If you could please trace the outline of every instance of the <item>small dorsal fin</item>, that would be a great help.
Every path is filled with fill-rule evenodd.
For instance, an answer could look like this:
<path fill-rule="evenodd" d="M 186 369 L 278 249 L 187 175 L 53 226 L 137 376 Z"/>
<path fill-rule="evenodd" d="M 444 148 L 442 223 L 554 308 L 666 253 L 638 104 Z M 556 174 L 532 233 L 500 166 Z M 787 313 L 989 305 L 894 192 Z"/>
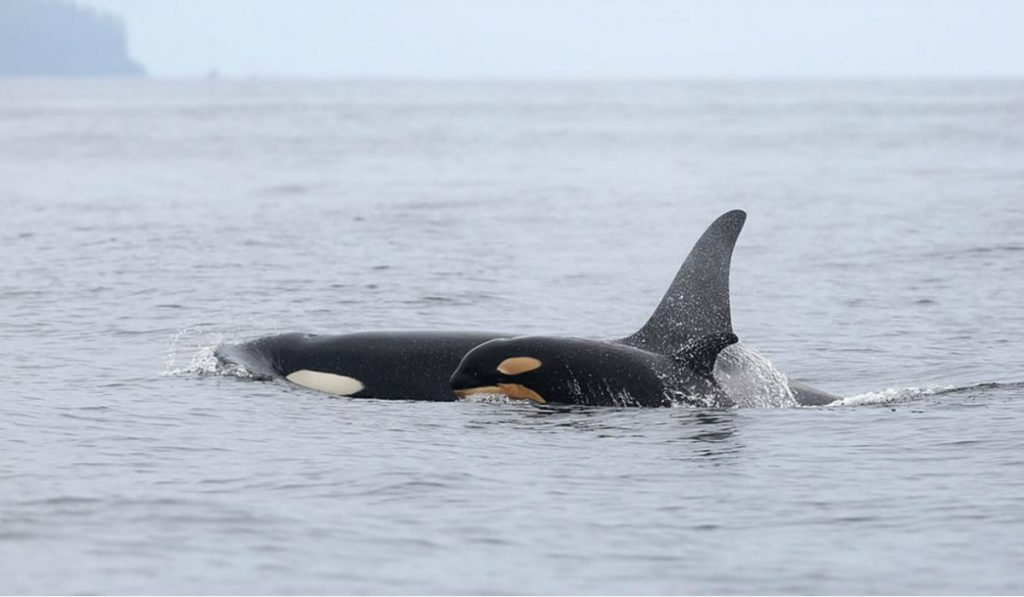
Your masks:
<path fill-rule="evenodd" d="M 738 342 L 738 338 L 734 333 L 727 332 L 706 335 L 693 338 L 686 343 L 681 349 L 674 353 L 672 357 L 687 365 L 690 369 L 699 374 L 707 376 L 712 374 L 718 354 L 726 347 Z"/>
<path fill-rule="evenodd" d="M 746 213 L 741 210 L 733 210 L 722 215 L 711 224 L 692 249 L 654 313 L 641 329 L 621 342 L 632 346 L 666 355 L 676 353 L 692 339 L 710 335 L 732 333 L 729 287 L 730 264 L 734 246 L 746 219 Z"/>

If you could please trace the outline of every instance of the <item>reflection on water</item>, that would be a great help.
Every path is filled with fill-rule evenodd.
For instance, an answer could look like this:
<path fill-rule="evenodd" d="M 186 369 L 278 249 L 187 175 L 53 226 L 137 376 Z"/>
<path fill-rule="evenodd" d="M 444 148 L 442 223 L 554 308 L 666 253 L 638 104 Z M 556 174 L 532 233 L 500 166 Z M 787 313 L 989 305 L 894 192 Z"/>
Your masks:
<path fill-rule="evenodd" d="M 688 425 L 694 421 L 699 424 L 698 431 L 690 437 L 694 442 L 705 442 L 714 444 L 723 443 L 734 444 L 733 436 L 736 434 L 735 413 L 728 410 L 718 410 L 710 412 L 695 412 L 692 419 L 683 423 Z"/>
<path fill-rule="evenodd" d="M 564 438 L 573 438 L 565 441 L 573 443 L 591 438 L 595 440 L 610 439 L 622 442 L 634 441 L 643 444 L 651 441 L 689 447 L 684 456 L 724 460 L 739 456 L 743 449 L 739 424 L 739 413 L 734 409 L 698 409 L 690 408 L 641 410 L 637 409 L 558 405 L 536 405 L 513 402 L 501 404 L 487 404 L 487 412 L 481 413 L 465 424 L 469 429 L 489 429 L 496 425 L 525 429 L 546 436 L 554 435 L 559 443 Z"/>

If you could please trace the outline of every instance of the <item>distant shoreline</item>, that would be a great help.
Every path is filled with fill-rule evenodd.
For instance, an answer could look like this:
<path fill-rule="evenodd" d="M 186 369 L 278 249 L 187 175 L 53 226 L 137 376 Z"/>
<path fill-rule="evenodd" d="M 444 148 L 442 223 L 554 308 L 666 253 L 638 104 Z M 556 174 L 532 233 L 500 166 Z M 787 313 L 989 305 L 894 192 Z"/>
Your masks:
<path fill-rule="evenodd" d="M 4 0 L 0 5 L 0 77 L 34 77 L 39 76 L 70 77 L 136 77 L 145 75 L 145 69 L 128 55 L 123 22 L 109 14 L 62 0 Z"/>

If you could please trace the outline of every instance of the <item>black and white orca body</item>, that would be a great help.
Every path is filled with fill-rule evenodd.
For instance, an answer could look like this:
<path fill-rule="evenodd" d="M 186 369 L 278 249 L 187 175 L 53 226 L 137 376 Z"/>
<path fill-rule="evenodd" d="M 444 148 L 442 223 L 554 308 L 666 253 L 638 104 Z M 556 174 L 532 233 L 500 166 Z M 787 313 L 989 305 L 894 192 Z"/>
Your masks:
<path fill-rule="evenodd" d="M 722 215 L 708 228 L 691 251 L 653 315 L 639 331 L 623 339 L 607 341 L 560 337 L 514 337 L 510 334 L 466 332 L 366 332 L 342 335 L 284 334 L 217 348 L 216 355 L 222 362 L 241 366 L 258 379 L 282 378 L 308 388 L 340 396 L 447 401 L 474 394 L 494 393 L 541 402 L 626 406 L 666 406 L 671 405 L 728 406 L 742 404 L 715 376 L 716 359 L 722 350 L 738 341 L 732 330 L 729 296 L 729 271 L 733 248 L 747 216 L 737 209 Z M 795 398 L 794 404 L 828 404 L 838 397 L 787 381 L 781 374 L 783 391 Z"/>
<path fill-rule="evenodd" d="M 448 401 L 457 400 L 447 380 L 466 352 L 484 342 L 508 334 L 465 332 L 407 332 L 364 332 L 340 335 L 325 335 L 290 333 L 261 338 L 241 344 L 219 346 L 215 354 L 222 362 L 240 365 L 258 379 L 283 378 L 300 386 L 340 396 Z"/>
<path fill-rule="evenodd" d="M 539 403 L 564 403 L 593 406 L 660 407 L 680 405 L 710 407 L 731 405 L 732 401 L 726 391 L 716 383 L 713 372 L 716 355 L 722 348 L 737 341 L 733 334 L 704 336 L 690 348 L 673 355 L 663 355 L 613 341 L 608 342 L 579 338 L 538 336 L 491 340 L 472 349 L 464 358 L 451 380 L 452 389 L 461 397 L 483 394 L 498 394 Z"/>

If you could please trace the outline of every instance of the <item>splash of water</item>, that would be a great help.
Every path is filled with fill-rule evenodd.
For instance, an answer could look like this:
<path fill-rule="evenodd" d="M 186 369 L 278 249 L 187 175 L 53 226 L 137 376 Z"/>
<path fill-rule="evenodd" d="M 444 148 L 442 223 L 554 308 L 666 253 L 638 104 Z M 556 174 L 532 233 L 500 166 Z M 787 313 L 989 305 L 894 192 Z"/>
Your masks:
<path fill-rule="evenodd" d="M 495 393 L 479 393 L 460 398 L 459 402 L 495 404 L 512 404 L 525 401 L 511 398 L 503 394 Z"/>
<path fill-rule="evenodd" d="M 789 385 L 788 378 L 766 358 L 743 344 L 739 343 L 727 347 L 719 353 L 714 370 L 714 378 L 727 393 L 737 407 L 755 407 L 770 408 L 793 407 L 798 405 Z"/>
<path fill-rule="evenodd" d="M 227 375 L 241 377 L 251 377 L 250 373 L 240 366 L 223 363 L 215 355 L 216 348 L 228 339 L 229 333 L 200 325 L 183 328 L 173 334 L 167 343 L 161 375 L 169 376 L 184 375 Z"/>

